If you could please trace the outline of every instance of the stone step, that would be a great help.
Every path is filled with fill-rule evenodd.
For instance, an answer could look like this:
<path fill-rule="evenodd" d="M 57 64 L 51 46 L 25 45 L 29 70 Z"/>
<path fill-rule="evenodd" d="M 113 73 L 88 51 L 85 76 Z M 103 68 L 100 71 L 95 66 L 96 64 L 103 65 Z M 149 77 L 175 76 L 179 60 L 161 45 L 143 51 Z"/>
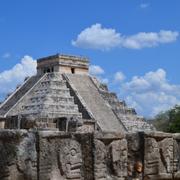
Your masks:
<path fill-rule="evenodd" d="M 43 110 L 43 109 L 48 111 L 55 110 L 63 111 L 64 110 L 76 111 L 79 112 L 78 107 L 76 104 L 62 104 L 62 105 L 58 103 L 51 104 L 51 103 L 36 103 L 32 104 L 24 106 L 24 110 L 28 110 L 32 109 L 34 110 L 38 109 L 39 110 Z"/>
<path fill-rule="evenodd" d="M 121 104 L 124 106 L 125 106 L 125 102 L 121 100 L 119 100 L 116 94 L 112 92 L 105 91 L 101 91 L 101 94 L 105 100 L 109 102 L 111 104 L 118 104 L 116 105 Z"/>
<path fill-rule="evenodd" d="M 53 79 L 48 79 L 50 80 L 46 79 L 40 82 L 43 84 L 50 84 L 48 83 L 56 84 L 57 83 L 61 85 L 62 84 L 66 83 L 66 81 L 65 80 Z"/>
<path fill-rule="evenodd" d="M 53 112 L 49 112 L 48 114 L 49 116 L 54 118 L 59 117 L 68 117 L 66 118 L 71 117 L 72 117 L 80 119 L 82 119 L 82 114 L 78 112 L 63 112 L 55 111 Z M 47 112 L 43 112 L 42 110 L 41 114 L 43 115 Z"/>
<path fill-rule="evenodd" d="M 101 95 L 96 86 L 93 82 L 91 78 L 92 77 L 82 75 L 66 74 L 66 76 L 69 81 L 72 85 L 78 92 L 80 97 L 85 101 L 87 109 L 92 112 L 93 117 L 96 119 L 102 131 L 111 131 L 122 130 L 122 132 L 124 132 L 124 128 L 119 121 L 113 112 L 111 107 L 108 105 L 107 104 Z"/>
<path fill-rule="evenodd" d="M 64 103 L 68 104 L 66 105 L 70 105 L 74 104 L 74 98 L 72 97 L 64 97 L 60 96 L 62 97 L 47 97 L 45 101 L 53 103 L 58 103 L 62 105 Z"/>
<path fill-rule="evenodd" d="M 144 122 L 144 118 L 140 116 L 128 114 L 124 114 L 121 113 L 117 114 L 119 117 L 122 117 L 120 118 L 124 121 L 128 120 L 133 121 L 137 121 Z"/>
<path fill-rule="evenodd" d="M 123 114 L 125 114 L 136 115 L 136 111 L 132 108 L 128 108 L 127 106 L 123 107 L 124 106 L 119 107 L 121 106 L 114 106 L 116 107 L 112 107 L 115 113 L 120 114 L 118 113 Z"/>
<path fill-rule="evenodd" d="M 67 117 L 72 117 L 80 119 L 82 119 L 82 114 L 78 112 L 71 112 L 63 111 L 65 112 L 61 111 L 63 112 L 56 111 L 52 112 L 43 111 L 39 112 L 35 112 L 33 109 L 33 111 L 29 111 L 25 112 L 25 110 L 22 114 L 22 115 L 31 116 L 32 116 L 32 115 L 36 117 L 47 118 L 56 118 L 65 117 L 69 118 Z"/>
<path fill-rule="evenodd" d="M 39 88 L 34 91 L 37 95 L 40 94 L 48 94 L 49 93 L 50 94 L 63 95 L 63 96 L 68 94 L 69 96 L 70 92 L 68 88 L 57 87 L 59 88 Z"/>
<path fill-rule="evenodd" d="M 66 94 L 66 96 L 58 95 L 44 94 L 42 95 L 38 95 L 34 96 L 31 98 L 30 99 L 31 103 L 35 103 L 47 101 L 48 102 L 53 102 L 57 103 L 59 102 L 60 104 L 65 103 L 70 103 L 68 104 L 72 103 L 70 104 L 74 103 L 74 98 L 72 97 L 68 94 L 68 98 Z"/>
<path fill-rule="evenodd" d="M 108 101 L 112 106 L 117 107 L 121 107 L 119 108 L 124 107 L 126 107 L 126 105 L 124 101 L 118 101 L 120 100 L 116 101 L 111 101 L 113 102 L 109 101 L 111 102 Z"/>
<path fill-rule="evenodd" d="M 122 114 L 125 114 L 125 112 L 124 108 L 117 108 L 116 106 L 116 108 L 112 110 L 119 116 Z"/>
<path fill-rule="evenodd" d="M 131 126 L 128 126 L 128 128 L 126 128 L 132 132 L 142 131 L 146 130 L 147 131 L 148 130 L 152 130 L 152 126 L 148 125 L 149 126 L 146 125 L 142 125 L 144 126 L 140 125 L 142 126 L 135 125 Z"/>
<path fill-rule="evenodd" d="M 46 76 L 46 78 L 44 79 L 49 80 L 56 80 L 60 81 L 64 79 L 63 78 L 61 74 L 59 73 L 47 73 Z"/>
<path fill-rule="evenodd" d="M 58 82 L 42 82 L 39 84 L 39 88 L 43 87 L 46 88 L 58 88 L 59 87 L 64 88 L 68 87 L 66 85 L 66 83 L 62 82 L 58 81 L 60 82 L 56 81 Z"/>
<path fill-rule="evenodd" d="M 118 99 L 115 93 L 111 93 L 106 91 L 102 91 L 100 92 L 104 99 L 108 101 L 113 101 L 111 102 L 115 101 L 114 102 L 118 101 Z"/>
<path fill-rule="evenodd" d="M 118 114 L 122 121 L 136 121 L 137 117 L 134 115 Z"/>
<path fill-rule="evenodd" d="M 40 85 L 35 88 L 32 92 L 30 97 L 27 101 L 25 106 L 23 107 L 22 114 L 26 116 L 35 116 L 36 118 L 40 117 L 45 118 L 51 118 L 66 117 L 70 115 L 75 116 L 82 118 L 82 116 L 80 112 L 79 113 L 78 105 L 74 103 L 74 99 L 75 98 L 70 95 L 70 91 L 67 87 L 66 85 L 66 81 L 62 79 L 62 75 L 50 73 L 51 74 L 46 74 L 46 77 L 39 83 Z"/>
<path fill-rule="evenodd" d="M 141 131 L 146 130 L 152 130 L 152 126 L 146 122 L 145 121 L 144 122 L 142 118 L 139 120 L 137 120 L 137 116 L 127 115 L 123 116 L 122 114 L 121 116 L 121 120 L 127 129 L 131 131 L 138 131 L 143 130 Z"/>

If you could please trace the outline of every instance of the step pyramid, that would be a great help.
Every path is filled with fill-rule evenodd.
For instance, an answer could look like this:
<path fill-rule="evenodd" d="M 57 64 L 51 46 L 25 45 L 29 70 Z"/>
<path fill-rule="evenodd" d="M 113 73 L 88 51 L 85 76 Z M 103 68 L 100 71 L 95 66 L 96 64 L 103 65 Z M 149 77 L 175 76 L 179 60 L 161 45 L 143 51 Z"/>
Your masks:
<path fill-rule="evenodd" d="M 41 127 L 59 127 L 65 121 L 71 124 L 78 122 L 78 131 L 81 127 L 81 131 L 89 131 L 96 130 L 106 132 L 122 132 L 120 133 L 131 132 L 153 130 L 153 127 L 146 122 L 143 117 L 137 115 L 135 109 L 128 107 L 124 101 L 119 100 L 116 94 L 109 91 L 106 85 L 104 85 L 95 78 L 90 76 L 88 72 L 89 66 L 89 62 L 87 58 L 82 57 L 56 54 L 58 55 L 55 55 L 43 58 L 37 60 L 37 74 L 29 78 L 6 99 L 0 106 L 0 115 L 1 119 L 5 118 L 4 122 L 9 122 L 9 127 L 21 127 L 18 125 L 14 126 L 13 117 L 16 117 L 16 124 L 19 124 L 20 117 L 24 118 L 24 123 L 33 121 L 39 123 Z M 12 120 L 12 124 L 8 119 Z"/>
<path fill-rule="evenodd" d="M 35 86 L 33 89 L 31 89 L 29 93 L 13 108 L 9 111 L 8 116 L 14 116 L 18 113 L 17 112 L 23 116 L 32 116 L 35 118 L 54 118 L 65 117 L 69 117 L 74 116 L 72 117 L 82 118 L 82 114 L 79 112 L 77 104 L 74 103 L 74 99 L 75 98 L 70 95 L 70 90 L 67 88 L 65 79 L 64 81 L 61 73 L 46 73 L 39 81 Z"/>

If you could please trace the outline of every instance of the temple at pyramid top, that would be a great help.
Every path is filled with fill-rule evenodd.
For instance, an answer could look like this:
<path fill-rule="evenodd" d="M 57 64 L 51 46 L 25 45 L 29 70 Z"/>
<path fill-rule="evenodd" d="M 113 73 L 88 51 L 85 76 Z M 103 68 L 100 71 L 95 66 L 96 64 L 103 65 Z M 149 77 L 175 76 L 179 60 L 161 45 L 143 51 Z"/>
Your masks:
<path fill-rule="evenodd" d="M 89 62 L 87 58 L 78 56 L 73 56 L 67 55 L 57 54 L 55 55 L 46 57 L 38 59 L 37 62 L 37 73 L 39 74 L 43 74 L 53 72 L 65 73 L 80 74 L 88 74 L 89 64 Z"/>
<path fill-rule="evenodd" d="M 128 107 L 124 101 L 119 99 L 115 93 L 109 92 L 107 85 L 102 83 L 95 77 L 90 76 L 88 72 L 89 66 L 89 62 L 87 58 L 75 56 L 59 54 L 42 58 L 37 60 L 37 75 L 27 78 L 21 86 L 20 86 L 9 96 L 5 100 L 0 106 L 0 127 L 11 129 L 31 129 L 35 128 L 42 129 L 58 129 L 61 131 L 75 131 L 88 132 L 97 131 L 108 132 L 106 131 L 123 133 L 130 132 L 153 130 L 153 127 L 146 122 L 143 117 L 137 115 L 135 109 Z"/>

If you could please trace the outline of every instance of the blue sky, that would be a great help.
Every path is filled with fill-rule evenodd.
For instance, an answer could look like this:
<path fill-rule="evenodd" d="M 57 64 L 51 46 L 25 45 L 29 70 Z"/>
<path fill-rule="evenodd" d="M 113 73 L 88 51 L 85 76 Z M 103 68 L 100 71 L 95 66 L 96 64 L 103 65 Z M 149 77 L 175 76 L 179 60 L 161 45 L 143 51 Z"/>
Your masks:
<path fill-rule="evenodd" d="M 152 116 L 161 111 L 180 103 L 180 73 L 179 69 L 180 65 L 180 41 L 179 37 L 180 27 L 180 0 L 174 0 L 98 0 L 35 0 L 28 1 L 24 0 L 1 0 L 0 5 L 0 59 L 1 63 L 0 70 L 0 98 L 3 99 L 6 93 L 12 91 L 17 84 L 21 83 L 25 76 L 35 73 L 35 59 L 44 56 L 60 53 L 87 56 L 91 61 L 91 73 L 97 76 L 104 82 L 108 83 L 110 90 L 117 92 L 120 98 L 126 100 L 129 105 L 135 107 L 140 115 Z"/>

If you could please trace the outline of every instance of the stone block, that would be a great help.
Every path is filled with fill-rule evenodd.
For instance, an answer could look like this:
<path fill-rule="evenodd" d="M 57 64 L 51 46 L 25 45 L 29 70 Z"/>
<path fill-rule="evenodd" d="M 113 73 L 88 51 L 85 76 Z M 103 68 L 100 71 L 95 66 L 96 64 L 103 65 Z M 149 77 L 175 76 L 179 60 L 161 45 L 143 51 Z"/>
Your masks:
<path fill-rule="evenodd" d="M 172 179 L 173 177 L 173 168 L 174 160 L 173 153 L 174 141 L 172 135 L 167 133 L 157 132 L 153 132 L 155 133 L 146 133 L 144 137 L 144 179 L 148 179 L 152 180 L 157 179 L 159 180 L 164 179 L 162 180 L 168 179 Z"/>
<path fill-rule="evenodd" d="M 127 176 L 127 153 L 128 151 L 127 146 L 127 142 L 124 135 L 123 135 L 119 133 L 96 133 L 94 136 L 94 178 L 98 180 L 101 179 L 120 179 L 124 180 Z"/>
<path fill-rule="evenodd" d="M 91 134 L 86 134 L 68 133 L 56 131 L 47 131 L 39 132 L 39 179 L 48 180 L 64 179 L 80 180 L 84 179 L 89 180 L 93 179 L 91 176 L 92 172 L 92 157 L 91 159 L 92 151 Z"/>
<path fill-rule="evenodd" d="M 175 180 L 176 178 L 176 180 L 180 179 L 180 134 L 175 134 L 173 135 L 174 141 L 174 161 L 173 166 L 174 164 L 173 171 L 174 169 L 174 174 L 173 176 Z"/>
<path fill-rule="evenodd" d="M 3 180 L 37 180 L 37 159 L 35 134 L 32 132 L 28 132 L 24 130 L 16 130 L 18 131 L 12 130 L 1 130 L 0 133 L 0 179 Z"/>
<path fill-rule="evenodd" d="M 128 148 L 128 160 L 127 164 L 128 168 L 128 177 L 133 179 L 138 178 L 136 179 L 142 180 L 143 178 L 143 168 L 144 144 L 144 134 L 142 133 L 130 133 L 126 135 L 127 144 Z"/>

